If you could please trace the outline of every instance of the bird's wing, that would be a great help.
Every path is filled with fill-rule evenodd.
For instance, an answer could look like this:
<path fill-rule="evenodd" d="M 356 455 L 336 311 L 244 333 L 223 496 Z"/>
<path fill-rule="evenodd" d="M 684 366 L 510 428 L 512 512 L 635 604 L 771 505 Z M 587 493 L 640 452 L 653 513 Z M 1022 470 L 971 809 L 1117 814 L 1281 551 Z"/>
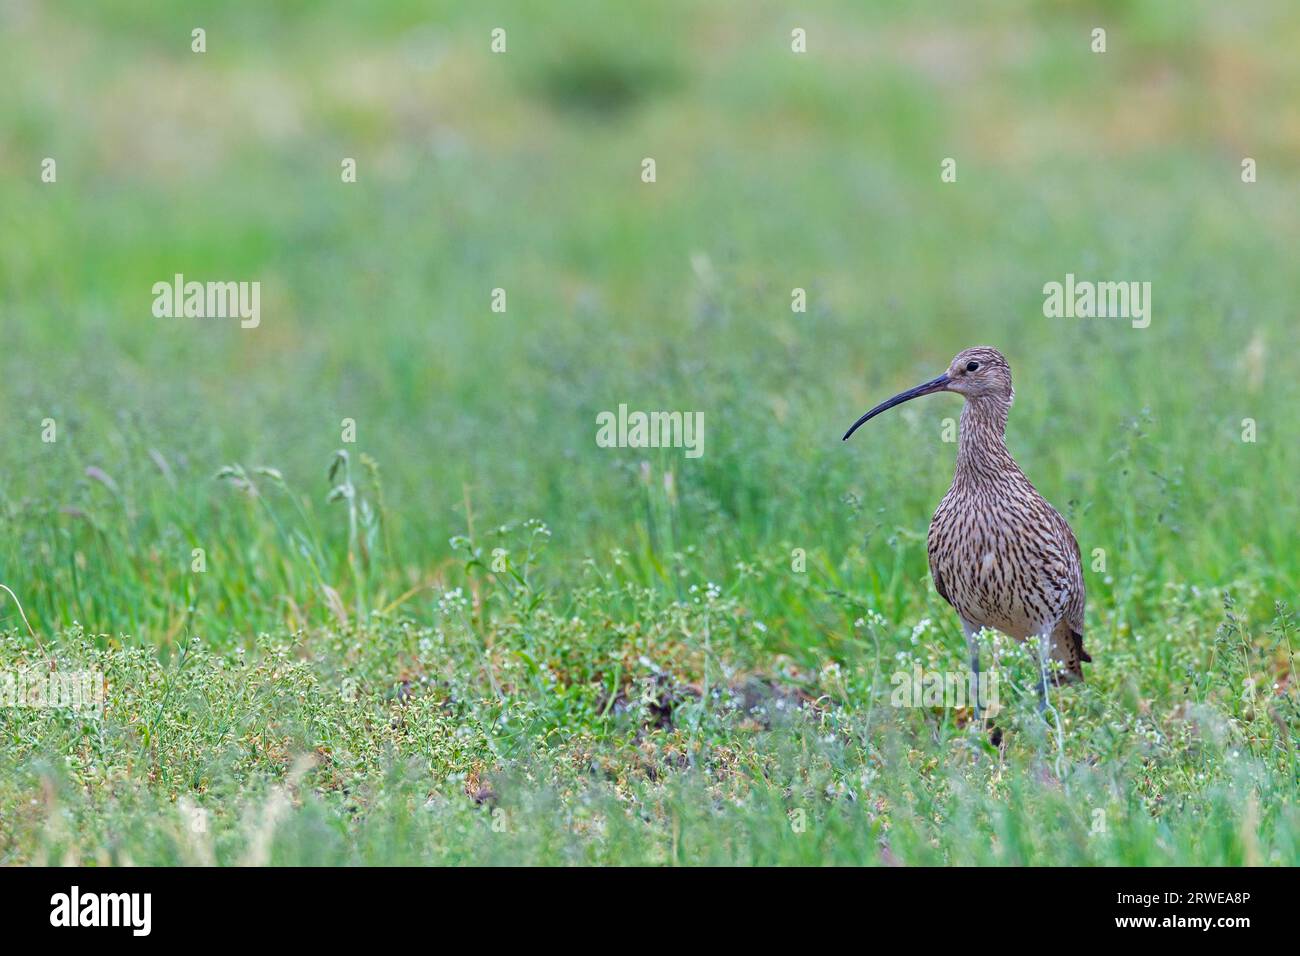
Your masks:
<path fill-rule="evenodd" d="M 951 606 L 957 608 L 945 587 L 945 583 L 937 561 L 937 546 L 935 530 L 935 523 L 939 517 L 938 511 L 932 520 L 927 540 L 927 555 L 930 572 L 936 589 L 940 596 Z M 942 503 L 939 509 L 942 510 Z"/>
<path fill-rule="evenodd" d="M 944 581 L 941 573 L 935 564 L 932 561 L 930 566 L 932 579 L 939 594 L 945 601 L 955 608 L 956 607 L 945 588 Z"/>
<path fill-rule="evenodd" d="M 1065 543 L 1062 556 L 1064 562 L 1067 581 L 1067 598 L 1062 619 L 1076 636 L 1080 642 L 1080 650 L 1085 660 L 1089 658 L 1082 651 L 1082 638 L 1084 629 L 1085 587 L 1082 566 L 1081 552 L 1076 538 L 1067 522 L 1057 513 L 1060 532 L 1060 537 Z"/>

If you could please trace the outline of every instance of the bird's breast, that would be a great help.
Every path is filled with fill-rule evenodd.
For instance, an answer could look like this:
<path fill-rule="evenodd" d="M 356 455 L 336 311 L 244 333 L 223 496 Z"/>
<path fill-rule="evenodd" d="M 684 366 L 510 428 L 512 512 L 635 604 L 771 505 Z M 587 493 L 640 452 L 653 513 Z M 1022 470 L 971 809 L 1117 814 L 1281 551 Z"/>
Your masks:
<path fill-rule="evenodd" d="M 975 625 L 994 628 L 1020 640 L 1051 626 L 1060 615 L 1062 570 L 1052 548 L 1045 541 L 1045 530 L 1035 527 L 1032 502 L 994 494 L 976 495 L 953 489 L 943 499 L 931 522 L 928 538 L 929 564 L 937 589 L 965 620 Z"/>

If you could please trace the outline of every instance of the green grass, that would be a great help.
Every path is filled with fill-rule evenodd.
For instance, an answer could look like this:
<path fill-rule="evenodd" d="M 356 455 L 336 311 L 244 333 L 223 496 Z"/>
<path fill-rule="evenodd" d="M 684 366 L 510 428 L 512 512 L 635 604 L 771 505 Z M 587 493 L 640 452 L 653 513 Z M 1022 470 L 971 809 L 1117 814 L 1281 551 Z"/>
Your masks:
<path fill-rule="evenodd" d="M 108 687 L 104 714 L 0 707 L 0 863 L 781 863 L 1294 864 L 1300 835 L 1294 748 L 1300 366 L 1293 344 L 1300 129 L 1282 119 L 1300 89 L 1300 16 L 1287 3 L 1254 3 L 1230 18 L 1211 3 L 871 5 L 824 2 L 800 9 L 735 1 L 713 4 L 229 5 L 55 4 L 0 14 L 0 224 L 0 578 L 21 600 L 38 638 L 2 596 L 3 672 L 102 670 Z M 962 346 L 998 345 L 1016 373 L 1009 447 L 1075 529 L 1087 567 L 1089 683 L 1059 692 L 1064 751 L 1035 714 L 1028 661 L 1006 654 L 1002 753 L 968 730 L 966 710 L 890 706 L 894 671 L 963 669 L 961 630 L 927 578 L 924 529 L 950 478 L 954 448 L 940 439 L 960 400 L 947 395 L 904 406 L 842 445 L 839 435 L 868 405 L 939 372 Z M 173 275 L 262 282 L 262 324 L 152 317 L 150 286 Z M 1043 318 L 1042 286 L 1065 276 L 1152 282 L 1152 324 Z M 596 447 L 596 414 L 619 407 L 703 411 L 705 455 Z M 341 157 L 358 158 L 359 183 L 339 183 Z M 1094 25 L 1107 26 L 1109 53 L 1087 51 Z M 788 52 L 792 27 L 808 29 L 809 54 Z M 487 52 L 494 26 L 508 29 L 508 54 Z M 208 54 L 188 52 L 194 25 L 208 29 Z M 43 157 L 58 159 L 58 184 L 38 181 Z M 1242 156 L 1258 160 L 1259 182 L 1240 182 Z M 791 313 L 792 288 L 808 289 L 808 312 Z M 644 156 L 657 159 L 657 183 L 639 181 Z M 958 159 L 958 182 L 939 182 L 946 156 Z M 489 309 L 495 287 L 507 289 L 507 313 Z"/>

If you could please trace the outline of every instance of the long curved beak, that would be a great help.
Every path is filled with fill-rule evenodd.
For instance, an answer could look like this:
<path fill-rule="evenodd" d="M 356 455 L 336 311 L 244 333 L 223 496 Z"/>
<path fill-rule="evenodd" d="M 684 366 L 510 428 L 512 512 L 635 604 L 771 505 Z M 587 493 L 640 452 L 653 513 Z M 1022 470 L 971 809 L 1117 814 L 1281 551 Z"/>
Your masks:
<path fill-rule="evenodd" d="M 860 417 L 845 434 L 842 440 L 847 441 L 859 427 L 874 417 L 885 411 L 898 405 L 922 396 L 945 390 L 950 381 L 949 376 L 945 373 L 939 377 L 898 394 L 873 408 Z"/>

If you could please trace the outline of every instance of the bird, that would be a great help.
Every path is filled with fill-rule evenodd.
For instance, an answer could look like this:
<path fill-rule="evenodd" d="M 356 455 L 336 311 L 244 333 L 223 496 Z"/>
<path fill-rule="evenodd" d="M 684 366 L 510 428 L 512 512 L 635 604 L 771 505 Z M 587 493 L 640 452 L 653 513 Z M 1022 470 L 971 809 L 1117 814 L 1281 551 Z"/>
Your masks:
<path fill-rule="evenodd" d="M 999 631 L 1019 642 L 1036 641 L 1040 671 L 1038 689 L 1040 713 L 1046 708 L 1049 670 L 1053 684 L 1084 681 L 1082 665 L 1092 660 L 1084 647 L 1085 586 L 1078 542 L 1066 519 L 1039 493 L 1008 451 L 1005 435 L 1014 393 L 1010 366 L 1001 351 L 984 345 L 959 351 L 943 374 L 890 398 L 866 412 L 844 434 L 846 442 L 860 426 L 886 410 L 920 397 L 948 391 L 964 397 L 954 478 L 932 518 L 926 540 L 929 568 L 937 593 L 957 611 L 965 636 L 976 688 L 980 672 L 978 634 L 984 627 Z"/>

